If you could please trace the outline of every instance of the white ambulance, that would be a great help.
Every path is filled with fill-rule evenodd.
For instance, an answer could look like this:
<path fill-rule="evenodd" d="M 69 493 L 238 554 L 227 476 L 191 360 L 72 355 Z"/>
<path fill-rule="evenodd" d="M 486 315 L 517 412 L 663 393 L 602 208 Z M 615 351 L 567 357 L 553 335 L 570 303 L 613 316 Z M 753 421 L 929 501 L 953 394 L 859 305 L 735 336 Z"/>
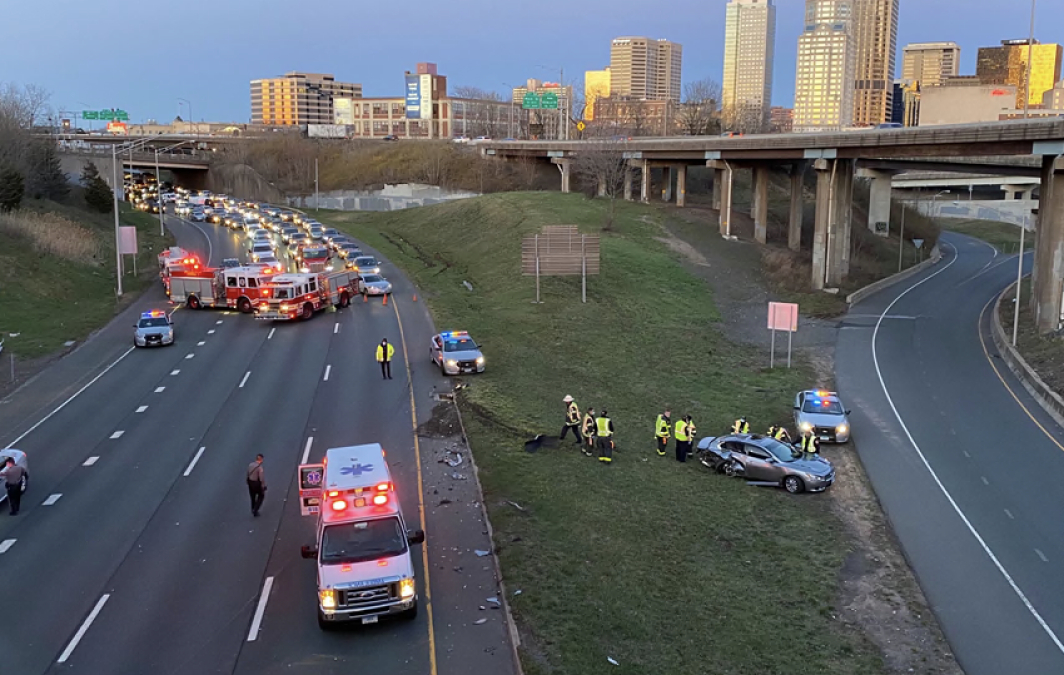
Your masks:
<path fill-rule="evenodd" d="M 424 531 L 407 529 L 382 447 L 379 443 L 328 449 L 323 464 L 308 464 L 299 466 L 301 513 L 317 517 L 315 546 L 302 546 L 302 557 L 317 560 L 318 622 L 323 631 L 338 622 L 358 621 L 364 624 L 376 623 L 381 616 L 396 615 L 409 619 L 416 617 L 418 596 L 410 546 L 424 542 Z"/>

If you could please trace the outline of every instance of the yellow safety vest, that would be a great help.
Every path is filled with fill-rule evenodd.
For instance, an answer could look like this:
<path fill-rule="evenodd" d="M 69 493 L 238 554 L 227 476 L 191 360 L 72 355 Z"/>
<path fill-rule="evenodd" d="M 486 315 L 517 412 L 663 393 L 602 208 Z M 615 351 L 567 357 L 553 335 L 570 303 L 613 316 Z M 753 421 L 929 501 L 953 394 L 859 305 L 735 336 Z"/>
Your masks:
<path fill-rule="evenodd" d="M 675 437 L 678 442 L 684 442 L 688 440 L 688 437 L 686 432 L 687 424 L 682 420 L 675 423 Z"/>
<path fill-rule="evenodd" d="M 656 422 L 656 436 L 662 438 L 668 438 L 670 434 L 668 420 L 663 415 L 659 415 Z"/>
<path fill-rule="evenodd" d="M 610 421 L 609 418 L 603 417 L 598 417 L 596 420 L 597 435 L 600 437 L 607 437 L 611 436 L 613 432 L 609 428 Z"/>
<path fill-rule="evenodd" d="M 568 404 L 567 415 L 567 419 L 568 423 L 573 425 L 577 424 L 580 420 L 579 409 L 575 402 L 571 402 Z"/>
<path fill-rule="evenodd" d="M 695 425 L 693 421 L 687 423 L 687 434 L 688 440 L 693 441 L 696 434 L 696 429 Z"/>
<path fill-rule="evenodd" d="M 803 436 L 800 447 L 803 451 L 815 453 L 818 449 L 818 439 L 813 436 Z"/>
<path fill-rule="evenodd" d="M 582 426 L 583 435 L 586 437 L 593 436 L 595 427 L 594 418 L 589 414 L 585 414 L 583 419 Z"/>
<path fill-rule="evenodd" d="M 383 345 L 378 344 L 376 354 L 376 359 L 378 362 L 382 362 L 385 360 L 384 356 L 384 352 Z M 388 345 L 387 360 L 390 361 L 393 359 L 395 349 L 393 345 L 389 343 Z"/>
<path fill-rule="evenodd" d="M 750 427 L 748 422 L 744 424 L 739 421 L 741 420 L 736 420 L 733 426 L 733 433 L 741 433 L 745 434 L 749 432 Z"/>
<path fill-rule="evenodd" d="M 787 433 L 785 428 L 781 426 L 781 427 L 777 428 L 773 436 L 777 440 L 782 440 L 786 437 L 786 433 Z"/>

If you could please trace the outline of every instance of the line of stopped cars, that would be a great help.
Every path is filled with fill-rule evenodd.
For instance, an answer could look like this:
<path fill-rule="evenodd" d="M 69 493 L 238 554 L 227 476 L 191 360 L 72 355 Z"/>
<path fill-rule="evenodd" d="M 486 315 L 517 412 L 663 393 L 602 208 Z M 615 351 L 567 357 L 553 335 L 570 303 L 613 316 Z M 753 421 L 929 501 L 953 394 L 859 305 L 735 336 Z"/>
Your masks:
<path fill-rule="evenodd" d="M 802 451 L 799 443 L 792 444 L 766 435 L 745 433 L 730 433 L 720 436 L 702 438 L 697 445 L 696 456 L 700 463 L 712 470 L 730 477 L 742 477 L 752 485 L 778 486 L 793 494 L 804 492 L 822 492 L 831 486 L 837 477 L 832 462 L 816 453 Z M 793 408 L 794 425 L 800 434 L 811 433 L 821 442 L 842 444 L 850 440 L 849 410 L 845 409 L 836 392 L 820 390 L 808 390 L 797 393 Z"/>

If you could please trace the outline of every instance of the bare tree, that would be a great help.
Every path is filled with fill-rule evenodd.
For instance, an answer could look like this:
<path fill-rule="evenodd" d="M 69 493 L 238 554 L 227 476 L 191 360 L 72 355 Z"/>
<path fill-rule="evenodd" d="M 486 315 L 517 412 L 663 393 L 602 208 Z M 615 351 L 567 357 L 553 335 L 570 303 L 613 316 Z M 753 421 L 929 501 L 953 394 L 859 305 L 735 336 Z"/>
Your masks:
<path fill-rule="evenodd" d="M 611 229 L 615 218 L 616 202 L 623 192 L 623 187 L 627 164 L 624 154 L 627 145 L 624 141 L 608 139 L 599 139 L 587 143 L 575 157 L 573 167 L 590 197 L 597 195 L 609 200 L 603 229 Z"/>
<path fill-rule="evenodd" d="M 751 103 L 740 103 L 734 106 L 730 106 L 725 110 L 723 123 L 725 130 L 741 134 L 760 133 L 764 131 L 766 126 L 765 110 L 761 106 Z"/>
<path fill-rule="evenodd" d="M 720 101 L 721 93 L 720 86 L 710 78 L 705 78 L 697 81 L 687 83 L 684 88 L 684 95 L 678 115 L 679 125 L 685 134 L 695 136 L 720 134 Z"/>
<path fill-rule="evenodd" d="M 20 86 L 12 84 L 1 84 L 0 89 L 0 164 L 10 164 L 25 170 L 23 164 L 26 157 L 28 148 L 32 141 L 32 128 L 46 116 L 49 94 L 43 89 L 35 85 Z"/>
<path fill-rule="evenodd" d="M 456 131 L 460 130 L 462 134 L 474 137 L 482 136 L 497 137 L 509 122 L 509 112 L 503 113 L 504 108 L 502 104 L 506 99 L 497 92 L 489 91 L 472 86 L 459 86 L 454 89 L 455 98 L 464 99 L 461 103 L 463 107 L 463 120 L 460 126 L 456 124 Z"/>

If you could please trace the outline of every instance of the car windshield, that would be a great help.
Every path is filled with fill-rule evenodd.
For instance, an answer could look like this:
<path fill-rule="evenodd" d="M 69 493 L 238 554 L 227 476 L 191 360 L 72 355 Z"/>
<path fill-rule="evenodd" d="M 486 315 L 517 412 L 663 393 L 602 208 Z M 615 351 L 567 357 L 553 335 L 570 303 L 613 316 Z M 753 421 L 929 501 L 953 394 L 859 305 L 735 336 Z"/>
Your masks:
<path fill-rule="evenodd" d="M 785 462 L 793 461 L 802 457 L 802 453 L 793 447 L 775 439 L 771 439 L 765 438 L 760 443 L 760 447 L 766 450 L 779 460 Z"/>
<path fill-rule="evenodd" d="M 256 243 L 253 248 L 253 251 L 258 252 L 265 252 L 272 251 L 272 247 L 266 243 Z"/>
<path fill-rule="evenodd" d="M 372 257 L 360 257 L 355 260 L 357 266 L 364 266 L 371 267 L 376 265 L 376 260 Z"/>
<path fill-rule="evenodd" d="M 328 256 L 328 251 L 323 248 L 305 248 L 303 253 L 305 258 L 320 258 Z"/>
<path fill-rule="evenodd" d="M 327 564 L 355 563 L 399 555 L 407 551 L 407 543 L 397 518 L 391 517 L 383 519 L 325 526 L 320 549 L 320 563 Z"/>
<path fill-rule="evenodd" d="M 345 242 L 341 244 L 341 248 L 348 250 L 359 250 L 359 247 L 353 243 Z"/>
<path fill-rule="evenodd" d="M 272 294 L 274 298 L 282 300 L 290 298 L 289 289 L 284 287 L 280 288 L 273 289 Z"/>
<path fill-rule="evenodd" d="M 367 283 L 371 283 L 380 282 L 384 280 L 380 275 L 372 274 L 362 275 L 363 282 Z"/>
<path fill-rule="evenodd" d="M 151 318 L 144 318 L 140 320 L 138 327 L 142 328 L 159 327 L 164 327 L 168 326 L 168 320 L 164 317 L 155 317 Z"/>
<path fill-rule="evenodd" d="M 477 350 L 477 346 L 473 340 L 469 338 L 464 338 L 462 339 L 451 339 L 444 341 L 444 352 L 456 352 Z"/>
<path fill-rule="evenodd" d="M 839 400 L 817 399 L 813 398 L 808 400 L 804 403 L 802 411 L 807 413 L 811 413 L 835 415 L 843 415 L 843 409 Z"/>

